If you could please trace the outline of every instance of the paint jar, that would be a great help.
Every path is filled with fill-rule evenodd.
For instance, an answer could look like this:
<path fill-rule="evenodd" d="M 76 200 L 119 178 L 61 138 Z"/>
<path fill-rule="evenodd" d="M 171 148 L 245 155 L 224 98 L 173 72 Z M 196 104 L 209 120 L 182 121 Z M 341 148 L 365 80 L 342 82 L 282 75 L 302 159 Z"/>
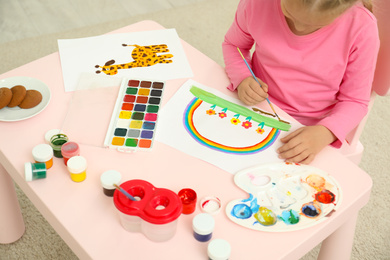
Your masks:
<path fill-rule="evenodd" d="M 58 158 L 62 158 L 61 149 L 62 145 L 68 142 L 68 137 L 64 134 L 57 134 L 53 136 L 52 136 L 50 140 L 50 144 L 53 150 L 54 154 L 54 156 Z"/>
<path fill-rule="evenodd" d="M 210 240 L 212 236 L 212 233 L 214 229 L 215 223 L 213 216 L 208 213 L 200 213 L 194 217 L 192 222 L 193 230 L 193 234 L 196 240 L 200 242 L 206 242 Z"/>
<path fill-rule="evenodd" d="M 52 130 L 48 130 L 45 134 L 45 139 L 46 143 L 50 144 L 50 141 L 53 136 L 59 134 L 63 134 L 63 132 L 59 129 L 50 129 Z"/>
<path fill-rule="evenodd" d="M 195 191 L 191 189 L 187 188 L 188 189 L 184 189 L 180 190 L 178 194 L 181 200 L 183 207 L 182 213 L 185 214 L 192 214 L 195 210 L 196 209 L 197 195 Z"/>
<path fill-rule="evenodd" d="M 81 156 L 75 156 L 71 158 L 70 158 L 67 163 L 67 167 L 70 174 L 71 179 L 76 182 L 81 182 L 85 180 L 86 178 L 86 176 L 87 162 L 85 158 Z"/>
<path fill-rule="evenodd" d="M 226 240 L 220 239 L 213 239 L 208 245 L 208 254 L 209 260 L 228 260 L 230 256 L 231 252 L 231 248 L 230 244 Z"/>
<path fill-rule="evenodd" d="M 33 163 L 27 162 L 29 163 L 25 163 L 25 180 L 27 181 L 31 181 L 39 179 L 43 179 L 46 178 L 46 164 L 44 163 Z"/>
<path fill-rule="evenodd" d="M 46 144 L 39 144 L 34 147 L 32 151 L 32 155 L 36 163 L 45 163 L 46 165 L 46 169 L 50 169 L 52 167 L 53 163 L 53 150 L 50 145 Z"/>
<path fill-rule="evenodd" d="M 67 165 L 68 160 L 73 157 L 75 156 L 79 156 L 80 154 L 80 149 L 78 144 L 74 142 L 67 142 L 63 144 L 61 148 L 61 153 L 63 157 L 65 165 Z"/>
<path fill-rule="evenodd" d="M 166 241 L 172 238 L 176 232 L 178 219 L 182 212 L 182 205 L 180 199 L 177 194 L 167 189 L 157 188 L 148 182 L 141 180 L 131 180 L 121 184 L 120 187 L 138 200 L 135 201 L 128 198 L 117 189 L 114 193 L 114 203 L 118 211 L 121 224 L 128 232 L 141 232 L 149 239 L 156 242 Z"/>
<path fill-rule="evenodd" d="M 100 178 L 102 187 L 103 187 L 103 192 L 106 196 L 113 197 L 115 190 L 116 189 L 114 185 L 115 184 L 119 186 L 119 185 L 121 181 L 121 173 L 117 171 L 113 170 L 110 170 L 103 172 Z"/>

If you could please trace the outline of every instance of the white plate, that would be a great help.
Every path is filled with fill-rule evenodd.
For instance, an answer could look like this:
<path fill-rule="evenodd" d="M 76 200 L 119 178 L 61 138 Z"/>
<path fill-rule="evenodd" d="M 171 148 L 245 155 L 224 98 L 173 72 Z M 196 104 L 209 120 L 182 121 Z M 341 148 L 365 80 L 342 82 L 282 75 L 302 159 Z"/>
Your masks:
<path fill-rule="evenodd" d="M 0 87 L 6 87 L 11 88 L 16 85 L 22 85 L 28 90 L 32 89 L 39 91 L 42 95 L 42 101 L 36 106 L 32 108 L 28 109 L 22 109 L 17 106 L 12 108 L 6 107 L 0 110 L 0 121 L 18 121 L 33 117 L 45 109 L 49 102 L 51 97 L 51 94 L 48 86 L 41 81 L 37 79 L 28 77 L 10 77 L 12 78 L 0 79 Z"/>

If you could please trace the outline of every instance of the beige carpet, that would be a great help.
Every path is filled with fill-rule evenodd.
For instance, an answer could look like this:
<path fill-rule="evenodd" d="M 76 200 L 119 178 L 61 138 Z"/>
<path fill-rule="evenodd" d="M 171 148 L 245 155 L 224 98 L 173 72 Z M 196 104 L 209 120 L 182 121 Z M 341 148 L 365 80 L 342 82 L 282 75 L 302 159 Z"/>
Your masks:
<path fill-rule="evenodd" d="M 195 4 L 181 8 L 145 15 L 61 33 L 51 34 L 25 40 L 11 42 L 0 45 L 0 74 L 36 59 L 57 51 L 57 38 L 73 38 L 99 35 L 135 22 L 147 19 L 156 21 L 168 28 L 176 28 L 180 37 L 201 51 L 221 65 L 223 65 L 223 60 L 221 52 L 221 44 L 224 35 L 232 21 L 238 0 L 209 0 L 202 3 Z M 387 131 L 390 127 L 390 97 L 386 98 L 378 98 L 371 113 L 361 140 L 365 148 L 365 154 L 360 166 L 373 178 L 374 184 L 371 200 L 367 206 L 361 210 L 356 231 L 354 245 L 351 260 L 381 260 L 390 259 L 390 194 L 389 190 L 390 148 L 390 136 Z M 26 233 L 21 239 L 11 245 L 0 245 L 0 260 L 17 259 L 78 259 L 35 208 L 22 192 L 18 188 L 18 196 L 26 224 Z M 301 259 L 307 260 L 316 259 L 318 246 Z M 254 255 L 253 259 L 261 259 Z M 351 173 L 351 183 L 354 177 Z M 170 259 L 175 259 L 173 255 Z"/>

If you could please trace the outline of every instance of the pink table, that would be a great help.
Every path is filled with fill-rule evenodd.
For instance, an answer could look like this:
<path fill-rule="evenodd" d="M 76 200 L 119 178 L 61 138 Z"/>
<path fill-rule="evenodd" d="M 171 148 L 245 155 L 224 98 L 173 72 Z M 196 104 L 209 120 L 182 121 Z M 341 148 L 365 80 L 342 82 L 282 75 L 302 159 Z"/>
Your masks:
<path fill-rule="evenodd" d="M 122 173 L 122 180 L 139 179 L 147 180 L 157 187 L 164 187 L 176 192 L 185 187 L 190 187 L 196 190 L 199 198 L 214 195 L 222 199 L 223 207 L 232 199 L 243 198 L 247 195 L 234 184 L 232 175 L 212 165 L 190 156 L 159 142 L 155 142 L 153 152 L 129 154 L 91 146 L 81 146 L 81 153 L 89 162 L 86 181 L 77 184 L 71 180 L 61 158 L 54 158 L 54 166 L 49 170 L 47 179 L 30 182 L 24 181 L 24 163 L 32 160 L 31 151 L 34 146 L 44 142 L 44 134 L 48 129 L 61 128 L 72 94 L 64 92 L 59 53 L 54 53 L 1 75 L 0 79 L 16 76 L 24 76 L 37 78 L 48 85 L 52 94 L 52 98 L 47 108 L 38 115 L 30 119 L 16 122 L 0 122 L 0 217 L 0 243 L 12 243 L 23 235 L 24 225 L 17 200 L 12 179 L 16 182 L 37 208 L 80 259 L 120 259 L 124 258 L 139 259 L 205 259 L 207 255 L 207 243 L 200 243 L 192 237 L 192 218 L 200 212 L 199 207 L 193 215 L 182 215 L 179 220 L 176 234 L 171 240 L 161 243 L 151 242 L 140 233 L 129 233 L 121 227 L 112 199 L 104 196 L 100 183 L 100 173 L 113 168 Z M 351 251 L 358 211 L 368 202 L 372 184 L 370 177 L 362 170 L 331 148 L 326 148 L 311 165 L 329 172 L 338 181 L 343 191 L 343 202 L 337 211 L 327 220 L 318 225 L 299 231 L 280 233 L 267 233 L 247 229 L 231 222 L 223 212 L 215 216 L 216 225 L 212 238 L 222 238 L 230 242 L 232 249 L 231 259 L 298 259 L 318 244 L 323 242 L 319 259 L 349 259 Z M 221 87 L 220 91 L 232 96 L 224 87 L 228 85 L 228 80 L 222 67 L 183 41 L 182 43 L 194 73 L 193 79 L 205 85 Z M 120 33 L 145 30 L 161 29 L 161 26 L 151 21 L 144 21 L 120 29 L 112 33 Z M 168 80 L 164 96 L 165 103 L 187 79 Z M 137 171 L 129 171 L 128 164 L 136 161 L 142 163 Z M 289 117 L 278 108 L 277 113 L 284 117 Z"/>

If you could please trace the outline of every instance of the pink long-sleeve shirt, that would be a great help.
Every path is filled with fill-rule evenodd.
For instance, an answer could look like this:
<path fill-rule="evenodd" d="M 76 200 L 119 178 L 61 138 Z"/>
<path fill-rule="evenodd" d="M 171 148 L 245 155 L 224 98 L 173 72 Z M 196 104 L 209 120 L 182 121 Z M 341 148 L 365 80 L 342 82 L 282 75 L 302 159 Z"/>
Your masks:
<path fill-rule="evenodd" d="M 237 9 L 235 20 L 225 36 L 222 46 L 227 73 L 231 81 L 230 90 L 235 90 L 242 80 L 251 75 L 237 49 L 238 46 L 257 76 L 268 84 L 269 99 L 304 125 L 324 125 L 339 139 L 331 145 L 340 147 L 347 134 L 360 122 L 367 112 L 379 43 L 377 26 L 375 17 L 360 4 L 356 4 L 328 25 L 310 34 L 302 36 L 295 35 L 290 29 L 281 8 L 281 0 L 241 0 Z M 250 50 L 255 43 L 255 50 L 251 58 Z"/>

